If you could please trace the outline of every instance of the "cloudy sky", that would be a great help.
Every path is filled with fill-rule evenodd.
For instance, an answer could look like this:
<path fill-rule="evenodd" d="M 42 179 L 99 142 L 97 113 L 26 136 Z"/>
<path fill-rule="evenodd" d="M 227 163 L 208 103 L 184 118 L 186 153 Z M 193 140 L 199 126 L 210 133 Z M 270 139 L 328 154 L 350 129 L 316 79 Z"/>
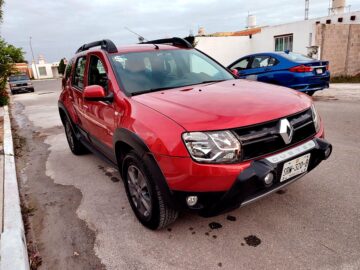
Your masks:
<path fill-rule="evenodd" d="M 207 33 L 222 31 L 236 31 L 244 28 L 248 12 L 257 16 L 257 25 L 271 25 L 304 19 L 304 0 L 277 0 L 273 1 L 255 0 L 248 0 L 244 1 L 234 0 L 154 0 L 150 1 L 136 0 L 64 0 L 60 1 L 48 0 L 5 0 L 4 15 L 4 21 L 0 28 L 0 35 L 8 42 L 16 46 L 21 47 L 27 52 L 26 59 L 31 60 L 29 39 L 31 35 L 35 57 L 42 53 L 48 62 L 57 61 L 63 57 L 70 58 L 76 49 L 84 43 L 105 38 L 111 39 L 118 44 L 136 43 L 138 38 L 124 29 L 128 27 L 148 39 L 176 36 L 182 37 L 188 35 L 191 30 L 196 33 L 199 26 L 205 27 Z M 328 11 L 329 0 L 310 0 L 310 18 L 326 16 Z M 360 10 L 360 0 L 347 0 L 347 5 L 351 5 L 351 11 Z"/>

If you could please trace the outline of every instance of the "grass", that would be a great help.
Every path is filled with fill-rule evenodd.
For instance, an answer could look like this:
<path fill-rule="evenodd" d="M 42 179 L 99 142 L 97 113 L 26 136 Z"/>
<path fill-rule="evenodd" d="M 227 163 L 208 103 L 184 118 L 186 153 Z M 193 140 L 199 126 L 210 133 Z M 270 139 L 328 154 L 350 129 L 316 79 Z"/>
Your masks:
<path fill-rule="evenodd" d="M 360 74 L 359 74 L 355 76 L 345 76 L 331 77 L 331 81 L 329 82 L 334 83 L 360 83 Z"/>

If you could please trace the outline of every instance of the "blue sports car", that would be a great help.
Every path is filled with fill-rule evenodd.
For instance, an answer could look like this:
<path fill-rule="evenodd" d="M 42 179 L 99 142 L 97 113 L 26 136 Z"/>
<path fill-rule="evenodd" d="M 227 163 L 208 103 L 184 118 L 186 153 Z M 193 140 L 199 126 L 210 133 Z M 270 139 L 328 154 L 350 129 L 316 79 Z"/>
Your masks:
<path fill-rule="evenodd" d="M 328 69 L 329 61 L 316 60 L 300 54 L 286 51 L 284 52 L 274 52 L 253 54 L 240 58 L 227 67 L 235 72 L 236 72 L 239 78 L 243 78 L 255 80 L 263 82 L 275 84 L 291 88 L 312 95 L 317 91 L 329 87 L 330 73 Z"/>

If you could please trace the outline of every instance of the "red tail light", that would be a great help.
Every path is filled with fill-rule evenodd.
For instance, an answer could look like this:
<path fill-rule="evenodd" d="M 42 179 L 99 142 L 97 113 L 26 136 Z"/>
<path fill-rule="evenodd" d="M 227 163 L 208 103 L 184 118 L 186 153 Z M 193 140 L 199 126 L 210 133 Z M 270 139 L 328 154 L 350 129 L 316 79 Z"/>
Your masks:
<path fill-rule="evenodd" d="M 289 71 L 294 72 L 302 73 L 307 72 L 312 72 L 313 70 L 313 68 L 308 66 L 302 65 L 294 67 L 293 67 L 289 69 Z"/>

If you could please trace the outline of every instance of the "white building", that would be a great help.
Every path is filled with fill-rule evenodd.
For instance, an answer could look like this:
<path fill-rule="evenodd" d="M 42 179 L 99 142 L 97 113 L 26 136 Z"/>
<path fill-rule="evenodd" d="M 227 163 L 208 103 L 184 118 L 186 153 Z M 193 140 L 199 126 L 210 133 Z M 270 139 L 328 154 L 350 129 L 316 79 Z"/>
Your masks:
<path fill-rule="evenodd" d="M 257 27 L 253 28 L 254 31 L 250 31 L 254 25 L 250 25 L 250 29 L 237 32 L 229 33 L 216 33 L 211 35 L 197 36 L 195 40 L 198 49 L 210 55 L 224 65 L 228 65 L 237 59 L 248 54 L 263 52 L 279 51 L 288 50 L 308 55 L 309 47 L 314 46 L 318 46 L 318 53 L 312 56 L 315 58 L 321 59 L 321 49 L 316 42 L 317 26 L 322 24 L 326 25 L 341 24 L 345 25 L 354 24 L 360 24 L 360 11 L 345 13 L 336 10 L 332 15 L 324 17 L 294 22 L 271 26 Z M 253 15 L 249 24 L 254 24 Z"/>
<path fill-rule="evenodd" d="M 47 63 L 42 55 L 40 55 L 39 58 L 38 63 L 35 64 L 34 61 L 31 65 L 32 72 L 34 79 L 43 79 L 58 78 L 59 76 L 58 70 L 59 62 L 49 63 Z"/>

